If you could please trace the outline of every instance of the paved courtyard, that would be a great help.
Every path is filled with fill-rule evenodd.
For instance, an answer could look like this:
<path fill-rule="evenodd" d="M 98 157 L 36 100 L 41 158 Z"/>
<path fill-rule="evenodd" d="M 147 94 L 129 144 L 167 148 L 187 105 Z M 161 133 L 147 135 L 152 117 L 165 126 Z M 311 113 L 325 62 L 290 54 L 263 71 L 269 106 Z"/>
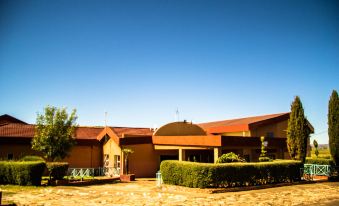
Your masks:
<path fill-rule="evenodd" d="M 4 186 L 0 186 L 3 193 L 3 199 L 4 203 L 14 202 L 18 205 L 92 205 L 187 205 L 339 205 L 339 183 L 329 182 L 288 186 L 265 189 L 235 192 L 228 192 L 211 194 L 209 190 L 205 190 L 165 185 L 160 188 L 156 188 L 155 181 L 139 180 L 132 183 L 120 183 L 90 186 L 77 187 L 69 186 L 47 187 L 33 187 L 29 189 L 23 189 Z"/>

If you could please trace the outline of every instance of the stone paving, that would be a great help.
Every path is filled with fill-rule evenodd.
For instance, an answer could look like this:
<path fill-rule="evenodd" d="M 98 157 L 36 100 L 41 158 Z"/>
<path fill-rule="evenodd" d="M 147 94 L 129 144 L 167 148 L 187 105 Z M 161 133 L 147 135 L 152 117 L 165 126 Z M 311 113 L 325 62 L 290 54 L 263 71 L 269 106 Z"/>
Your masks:
<path fill-rule="evenodd" d="M 333 183 L 329 182 L 288 186 L 248 191 L 230 192 L 211 194 L 209 190 L 188 188 L 176 186 L 164 185 L 160 188 L 155 186 L 155 181 L 138 180 L 132 183 L 120 183 L 90 186 L 77 187 L 69 186 L 47 187 L 40 187 L 30 190 L 13 192 L 2 189 L 4 194 L 3 199 L 4 202 L 14 202 L 18 205 L 77 205 L 89 205 L 93 206 L 98 205 L 259 205 L 257 206 L 266 205 L 339 205 L 339 182 Z"/>

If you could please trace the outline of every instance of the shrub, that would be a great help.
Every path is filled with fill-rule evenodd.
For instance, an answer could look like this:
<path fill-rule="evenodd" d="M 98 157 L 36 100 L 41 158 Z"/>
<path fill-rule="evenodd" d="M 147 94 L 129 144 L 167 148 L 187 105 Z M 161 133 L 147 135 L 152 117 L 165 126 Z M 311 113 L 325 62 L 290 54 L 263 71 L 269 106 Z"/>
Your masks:
<path fill-rule="evenodd" d="M 204 188 L 209 187 L 231 187 L 240 186 L 259 185 L 271 183 L 289 182 L 296 181 L 300 181 L 300 169 L 304 165 L 299 161 L 290 160 L 256 163 L 238 163 L 218 164 L 200 163 L 186 162 L 171 160 L 161 162 L 160 169 L 164 183 L 192 187 Z"/>
<path fill-rule="evenodd" d="M 28 185 L 40 185 L 41 183 L 42 174 L 43 174 L 45 167 L 45 163 L 41 161 L 20 162 L 10 161 L 1 161 L 0 164 L 0 184 L 7 184 Z"/>
<path fill-rule="evenodd" d="M 48 168 L 50 179 L 51 177 L 55 180 L 59 180 L 63 179 L 63 178 L 67 173 L 67 172 L 69 165 L 67 162 L 47 162 L 47 170 Z"/>
<path fill-rule="evenodd" d="M 42 157 L 38 156 L 32 156 L 34 155 L 30 156 L 26 156 L 20 159 L 22 161 L 40 161 L 44 162 L 45 161 Z"/>
<path fill-rule="evenodd" d="M 236 154 L 232 152 L 229 153 L 225 154 L 224 154 L 218 158 L 217 163 L 223 163 L 238 162 L 243 162 L 245 161 Z"/>
<path fill-rule="evenodd" d="M 259 162 L 268 162 L 272 160 L 270 158 L 266 156 L 261 156 L 263 157 L 259 157 Z"/>
<path fill-rule="evenodd" d="M 332 159 L 318 158 L 306 158 L 306 159 L 305 163 L 308 164 L 312 164 L 325 165 L 329 165 L 334 166 L 334 161 Z"/>

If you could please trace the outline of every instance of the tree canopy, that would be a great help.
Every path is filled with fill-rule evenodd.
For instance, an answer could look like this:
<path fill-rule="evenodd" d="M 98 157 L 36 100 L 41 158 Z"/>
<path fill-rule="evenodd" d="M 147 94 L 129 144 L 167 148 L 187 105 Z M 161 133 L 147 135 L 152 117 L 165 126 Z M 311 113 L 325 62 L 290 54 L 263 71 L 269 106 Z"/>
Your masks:
<path fill-rule="evenodd" d="M 70 151 L 72 147 L 75 143 L 75 138 L 74 140 L 73 135 L 76 125 L 76 121 L 77 117 L 75 108 L 69 116 L 65 108 L 57 108 L 52 106 L 48 106 L 44 108 L 44 114 L 37 114 L 34 138 L 32 140 L 32 149 L 41 152 L 47 160 L 52 161 L 57 161 L 63 159 L 68 156 Z"/>
<path fill-rule="evenodd" d="M 338 165 L 339 163 L 339 101 L 338 94 L 336 90 L 333 90 L 332 94 L 329 101 L 328 112 L 328 126 L 329 144 L 330 152 L 333 159 L 336 165 Z"/>
<path fill-rule="evenodd" d="M 292 103 L 290 117 L 288 121 L 287 136 L 287 147 L 290 155 L 292 159 L 295 159 L 300 160 L 304 162 L 306 157 L 307 149 L 307 145 L 309 137 L 310 131 L 307 120 L 304 114 L 304 110 L 300 99 L 297 95 Z"/>

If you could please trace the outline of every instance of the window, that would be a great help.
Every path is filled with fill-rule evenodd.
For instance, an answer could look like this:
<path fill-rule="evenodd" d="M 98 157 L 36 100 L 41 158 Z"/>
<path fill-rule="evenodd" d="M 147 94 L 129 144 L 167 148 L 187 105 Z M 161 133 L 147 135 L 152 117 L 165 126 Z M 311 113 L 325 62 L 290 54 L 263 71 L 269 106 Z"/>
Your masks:
<path fill-rule="evenodd" d="M 267 135 L 265 136 L 270 138 L 274 137 L 274 133 L 272 132 L 268 132 L 265 134 Z"/>
<path fill-rule="evenodd" d="M 12 154 L 8 154 L 7 157 L 8 160 L 13 160 L 14 155 L 11 153 Z"/>
<path fill-rule="evenodd" d="M 114 168 L 120 169 L 120 155 L 114 155 Z"/>
<path fill-rule="evenodd" d="M 104 154 L 104 158 L 103 167 L 109 167 L 110 166 L 109 161 L 109 154 Z"/>

